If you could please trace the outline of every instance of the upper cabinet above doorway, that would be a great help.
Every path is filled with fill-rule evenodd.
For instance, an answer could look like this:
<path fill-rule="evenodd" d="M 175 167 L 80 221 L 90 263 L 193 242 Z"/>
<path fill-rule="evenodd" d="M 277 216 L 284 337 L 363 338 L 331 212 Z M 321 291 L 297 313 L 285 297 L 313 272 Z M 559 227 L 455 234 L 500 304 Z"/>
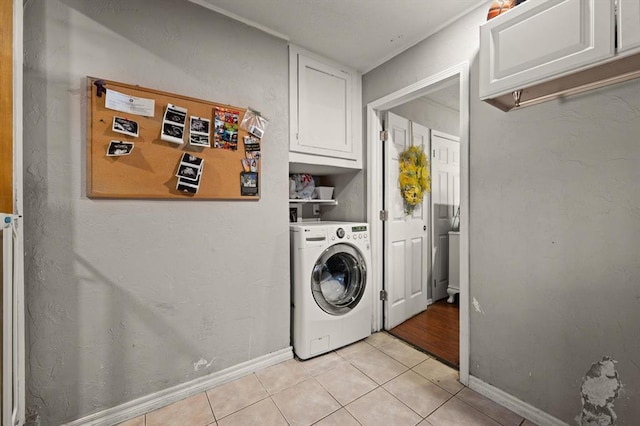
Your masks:
<path fill-rule="evenodd" d="M 290 45 L 289 50 L 290 112 L 290 172 L 309 172 L 319 174 L 338 173 L 362 169 L 361 100 L 361 76 L 358 72 L 316 55 L 299 47 Z"/>
<path fill-rule="evenodd" d="M 617 11 L 614 0 L 527 0 L 511 10 L 492 19 L 480 27 L 480 70 L 479 95 L 481 99 L 505 111 L 521 106 L 527 106 L 623 81 L 640 76 L 640 8 L 638 0 L 617 0 Z"/>

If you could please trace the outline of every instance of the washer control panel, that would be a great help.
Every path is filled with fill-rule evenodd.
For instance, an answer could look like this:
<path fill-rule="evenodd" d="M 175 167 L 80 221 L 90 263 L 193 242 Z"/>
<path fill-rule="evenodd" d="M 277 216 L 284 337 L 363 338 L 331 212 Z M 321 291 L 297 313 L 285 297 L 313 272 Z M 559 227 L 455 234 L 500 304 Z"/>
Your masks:
<path fill-rule="evenodd" d="M 358 240 L 368 240 L 368 230 L 366 225 L 360 225 L 356 226 L 337 227 L 335 234 L 330 240 L 335 241 L 337 236 L 338 240 L 344 239 L 357 241 Z"/>

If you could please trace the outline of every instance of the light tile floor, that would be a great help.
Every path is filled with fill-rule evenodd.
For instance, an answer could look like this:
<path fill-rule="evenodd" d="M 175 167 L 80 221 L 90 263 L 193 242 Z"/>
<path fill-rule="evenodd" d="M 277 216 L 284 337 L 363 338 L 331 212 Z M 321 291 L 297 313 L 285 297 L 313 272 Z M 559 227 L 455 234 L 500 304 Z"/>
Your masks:
<path fill-rule="evenodd" d="M 295 359 L 278 364 L 125 422 L 121 426 L 188 426 L 300 425 L 339 426 L 360 425 L 425 426 L 470 425 L 536 426 L 530 422 L 459 383 L 458 372 L 384 332 L 380 332 L 351 345 L 307 361 Z"/>

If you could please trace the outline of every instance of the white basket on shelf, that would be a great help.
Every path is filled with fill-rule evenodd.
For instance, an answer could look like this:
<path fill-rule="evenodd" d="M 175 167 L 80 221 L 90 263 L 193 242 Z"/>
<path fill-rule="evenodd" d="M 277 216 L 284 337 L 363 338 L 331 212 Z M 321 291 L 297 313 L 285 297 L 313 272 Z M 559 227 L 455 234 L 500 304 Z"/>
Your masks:
<path fill-rule="evenodd" d="M 323 186 L 317 186 L 315 189 L 316 198 L 322 200 L 331 200 L 333 196 L 334 188 L 335 187 Z"/>

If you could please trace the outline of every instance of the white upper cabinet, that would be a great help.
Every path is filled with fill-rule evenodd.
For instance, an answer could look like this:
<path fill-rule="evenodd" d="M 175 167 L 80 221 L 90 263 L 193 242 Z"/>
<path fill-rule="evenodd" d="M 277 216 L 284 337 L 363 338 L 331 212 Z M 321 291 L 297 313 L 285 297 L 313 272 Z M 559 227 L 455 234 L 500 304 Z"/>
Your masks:
<path fill-rule="evenodd" d="M 361 114 L 361 76 L 356 72 L 313 54 L 295 46 L 290 46 L 290 162 L 306 164 L 323 165 L 354 169 L 360 169 L 362 165 Z"/>
<path fill-rule="evenodd" d="M 315 60 L 299 55 L 298 60 L 298 109 L 299 113 L 297 138 L 292 150 L 345 157 L 352 157 L 354 153 L 351 137 L 351 107 L 352 97 L 350 92 L 352 75 L 344 70 L 334 68 Z"/>
<path fill-rule="evenodd" d="M 480 33 L 480 99 L 490 98 L 550 80 L 614 56 L 614 11 L 613 0 L 528 0 L 505 13 L 494 18 L 481 26 Z M 638 0 L 622 0 L 622 2 L 635 3 L 633 7 L 638 8 Z M 638 19 L 638 13 L 632 19 Z"/>
<path fill-rule="evenodd" d="M 627 52 L 633 49 L 640 48 L 640 0 L 618 0 L 617 7 L 618 11 L 617 20 L 617 30 L 618 52 L 622 53 Z"/>

